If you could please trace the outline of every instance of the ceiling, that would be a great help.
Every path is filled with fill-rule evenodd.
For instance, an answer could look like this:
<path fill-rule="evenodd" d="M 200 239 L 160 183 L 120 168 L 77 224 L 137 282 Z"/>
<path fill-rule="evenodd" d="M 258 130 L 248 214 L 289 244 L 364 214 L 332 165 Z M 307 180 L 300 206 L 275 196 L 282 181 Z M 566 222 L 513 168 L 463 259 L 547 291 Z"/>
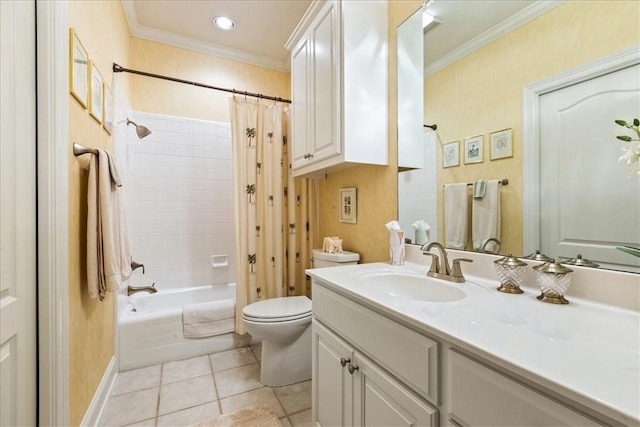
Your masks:
<path fill-rule="evenodd" d="M 290 70 L 289 52 L 283 47 L 310 4 L 311 0 L 199 0 L 122 0 L 130 30 L 133 36 L 160 42 L 213 55 L 283 71 Z M 427 9 L 442 23 L 425 34 L 425 75 L 441 68 L 535 17 L 562 1 L 556 0 L 432 0 Z M 236 21 L 236 28 L 230 32 L 221 31 L 213 26 L 212 19 L 218 15 L 224 15 Z"/>

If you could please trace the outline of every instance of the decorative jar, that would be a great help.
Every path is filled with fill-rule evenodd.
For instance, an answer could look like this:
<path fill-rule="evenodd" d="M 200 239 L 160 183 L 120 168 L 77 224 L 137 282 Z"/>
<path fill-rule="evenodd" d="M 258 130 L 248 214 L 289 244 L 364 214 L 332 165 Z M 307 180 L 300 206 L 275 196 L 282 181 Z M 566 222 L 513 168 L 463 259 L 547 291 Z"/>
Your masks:
<path fill-rule="evenodd" d="M 573 270 L 569 269 L 552 259 L 549 262 L 533 267 L 534 273 L 534 277 L 541 291 L 541 295 L 536 298 L 542 301 L 557 304 L 568 304 L 569 302 L 564 296 L 570 284 Z"/>
<path fill-rule="evenodd" d="M 519 259 L 509 254 L 509 255 L 494 261 L 496 272 L 501 284 L 497 289 L 499 291 L 514 294 L 520 294 L 524 292 L 520 287 L 523 285 L 527 264 Z"/>

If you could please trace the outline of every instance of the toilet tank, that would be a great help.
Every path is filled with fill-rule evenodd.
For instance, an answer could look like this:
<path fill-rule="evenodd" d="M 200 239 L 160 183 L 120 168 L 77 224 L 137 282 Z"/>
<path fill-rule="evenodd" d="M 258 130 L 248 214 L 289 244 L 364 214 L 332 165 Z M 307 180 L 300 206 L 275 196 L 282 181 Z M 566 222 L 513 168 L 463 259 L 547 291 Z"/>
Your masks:
<path fill-rule="evenodd" d="M 313 261 L 314 259 L 313 268 L 319 268 L 341 266 L 357 264 L 359 260 L 359 254 L 357 253 L 345 251 L 342 253 L 328 253 L 324 252 L 320 249 L 314 249 L 313 252 Z"/>

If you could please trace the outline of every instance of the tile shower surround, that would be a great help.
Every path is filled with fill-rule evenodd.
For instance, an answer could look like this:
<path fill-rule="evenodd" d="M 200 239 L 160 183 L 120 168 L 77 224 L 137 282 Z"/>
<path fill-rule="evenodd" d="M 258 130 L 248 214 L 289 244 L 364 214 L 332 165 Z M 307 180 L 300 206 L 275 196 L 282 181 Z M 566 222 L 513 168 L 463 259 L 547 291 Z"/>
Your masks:
<path fill-rule="evenodd" d="M 234 282 L 232 253 L 233 249 L 232 184 L 232 158 L 230 124 L 137 112 L 131 112 L 129 117 L 138 124 L 147 127 L 153 132 L 143 140 L 138 139 L 133 125 L 127 126 L 125 159 L 119 159 L 127 187 L 127 207 L 133 259 L 145 265 L 146 275 L 139 269 L 135 271 L 130 281 L 131 285 L 147 285 L 155 282 L 158 289 L 207 285 L 223 276 Z M 213 270 L 210 256 L 215 254 L 228 254 L 230 258 L 229 269 Z"/>

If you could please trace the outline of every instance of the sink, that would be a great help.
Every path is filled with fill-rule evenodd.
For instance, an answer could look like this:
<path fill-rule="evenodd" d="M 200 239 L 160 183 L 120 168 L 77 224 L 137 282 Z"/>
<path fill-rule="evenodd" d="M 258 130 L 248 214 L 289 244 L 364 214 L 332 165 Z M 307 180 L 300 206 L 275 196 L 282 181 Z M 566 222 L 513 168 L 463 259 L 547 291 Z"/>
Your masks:
<path fill-rule="evenodd" d="M 379 272 L 372 272 L 361 275 L 360 279 L 364 287 L 370 290 L 393 297 L 410 299 L 433 302 L 452 302 L 460 300 L 468 296 L 464 291 L 433 278 L 423 275 L 405 272 L 387 271 L 381 271 Z"/>

